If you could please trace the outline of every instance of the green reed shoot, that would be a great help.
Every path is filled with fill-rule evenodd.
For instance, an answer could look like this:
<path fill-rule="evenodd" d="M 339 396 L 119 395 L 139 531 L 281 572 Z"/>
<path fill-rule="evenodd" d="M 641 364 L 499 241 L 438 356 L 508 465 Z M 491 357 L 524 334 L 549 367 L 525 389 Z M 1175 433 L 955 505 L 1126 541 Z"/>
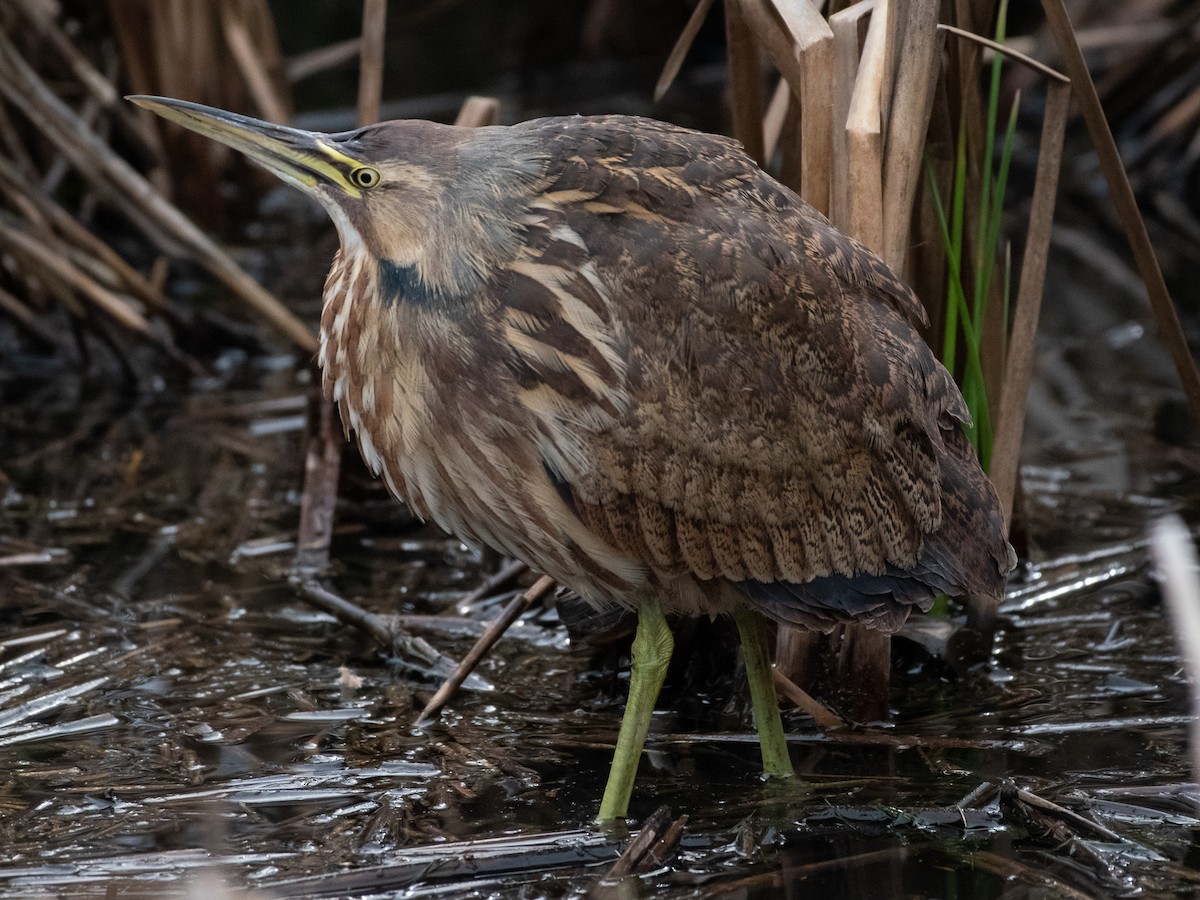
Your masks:
<path fill-rule="evenodd" d="M 999 148 L 996 143 L 1001 81 L 1001 58 L 998 53 L 991 63 L 985 130 L 986 164 L 982 173 L 979 204 L 973 219 L 978 225 L 974 234 L 967 235 L 967 147 L 965 123 L 961 121 L 957 138 L 953 182 L 947 210 L 931 166 L 927 170 L 948 264 L 946 315 L 942 354 L 944 363 L 951 372 L 957 371 L 960 343 L 963 355 L 960 385 L 974 421 L 966 431 L 986 471 L 994 439 L 986 383 L 980 357 L 983 327 L 1000 241 L 1004 197 L 1013 147 L 1019 97 L 1014 100 Z M 995 39 L 1004 42 L 1007 0 L 1000 0 Z M 1009 271 L 1006 263 L 1002 273 L 1005 322 L 1010 290 Z M 964 279 L 964 264 L 968 259 L 973 277 L 969 286 Z"/>

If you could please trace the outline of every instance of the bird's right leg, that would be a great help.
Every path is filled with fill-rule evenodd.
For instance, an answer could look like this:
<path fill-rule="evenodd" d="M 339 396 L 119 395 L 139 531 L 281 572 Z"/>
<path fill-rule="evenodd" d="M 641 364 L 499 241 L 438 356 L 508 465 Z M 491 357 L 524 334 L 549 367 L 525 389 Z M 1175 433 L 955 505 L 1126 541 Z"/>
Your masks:
<path fill-rule="evenodd" d="M 739 605 L 733 614 L 740 636 L 755 722 L 758 731 L 764 773 L 772 777 L 792 777 L 794 773 L 782 725 L 777 694 L 775 689 L 763 617 L 751 610 Z"/>
<path fill-rule="evenodd" d="M 639 601 L 637 629 L 632 648 L 632 660 L 628 698 L 597 822 L 606 822 L 626 815 L 638 766 L 656 702 L 664 680 L 673 650 L 674 640 L 657 599 L 647 595 Z"/>

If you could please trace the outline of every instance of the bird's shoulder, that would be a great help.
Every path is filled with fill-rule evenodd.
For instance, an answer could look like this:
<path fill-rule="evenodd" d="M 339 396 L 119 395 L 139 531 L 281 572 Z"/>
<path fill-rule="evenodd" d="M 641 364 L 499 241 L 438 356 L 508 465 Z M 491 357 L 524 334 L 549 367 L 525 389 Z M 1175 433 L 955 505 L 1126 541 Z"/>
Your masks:
<path fill-rule="evenodd" d="M 533 138 L 544 151 L 551 170 L 578 171 L 580 167 L 621 165 L 634 169 L 641 169 L 709 162 L 711 167 L 699 166 L 692 172 L 695 181 L 703 181 L 707 170 L 714 176 L 733 168 L 749 170 L 754 167 L 737 140 L 727 136 L 709 133 L 645 117 L 625 115 L 607 115 L 591 116 L 576 115 L 534 119 L 511 128 Z"/>
<path fill-rule="evenodd" d="M 769 293 L 788 294 L 793 302 L 809 303 L 816 295 L 793 291 L 795 283 L 831 283 L 869 302 L 884 303 L 917 326 L 926 324 L 925 310 L 910 288 L 860 242 L 842 233 L 797 194 L 761 169 L 735 139 L 641 117 L 613 115 L 542 118 L 509 127 L 510 156 L 537 157 L 541 176 L 523 182 L 527 201 L 542 212 L 560 209 L 589 252 L 589 259 L 601 270 L 608 264 L 616 274 L 637 272 L 640 263 L 657 269 L 670 260 L 714 282 L 739 280 L 771 271 L 785 277 L 762 280 Z"/>

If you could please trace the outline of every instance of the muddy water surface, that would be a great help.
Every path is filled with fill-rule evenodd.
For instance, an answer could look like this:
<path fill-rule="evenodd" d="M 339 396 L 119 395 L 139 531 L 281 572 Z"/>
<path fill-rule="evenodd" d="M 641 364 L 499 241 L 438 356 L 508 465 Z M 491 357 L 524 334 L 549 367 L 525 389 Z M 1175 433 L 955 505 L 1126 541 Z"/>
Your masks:
<path fill-rule="evenodd" d="M 396 616 L 412 638 L 378 653 L 361 636 L 307 606 L 286 583 L 296 523 L 306 376 L 285 359 L 228 357 L 212 379 L 138 396 L 74 373 L 4 382 L 0 503 L 0 892 L 8 897 L 165 896 L 227 888 L 254 896 L 651 896 L 770 896 L 793 882 L 832 897 L 973 897 L 1151 895 L 1192 890 L 1200 873 L 1192 846 L 1200 812 L 1185 761 L 1187 692 L 1164 611 L 1146 568 L 1145 523 L 1163 509 L 1192 506 L 1187 465 L 1148 438 L 1129 438 L 1111 417 L 1072 419 L 1073 432 L 1040 440 L 1026 473 L 1034 559 L 1009 589 L 1001 638 L 991 670 L 956 678 L 915 642 L 898 640 L 891 723 L 826 736 L 798 712 L 788 717 L 794 760 L 804 779 L 783 786 L 761 783 L 750 717 L 719 629 L 691 646 L 700 666 L 683 666 L 668 684 L 630 814 L 639 821 L 663 803 L 689 817 L 680 851 L 670 863 L 616 887 L 602 881 L 628 835 L 591 826 L 622 706 L 621 657 L 572 648 L 551 606 L 530 614 L 510 632 L 436 726 L 414 731 L 412 719 L 445 670 L 428 646 L 458 659 L 500 607 L 498 598 L 463 608 L 456 600 L 484 576 L 476 553 L 413 521 L 352 465 L 345 474 L 330 586 L 381 614 Z M 1043 798 L 1088 820 L 1038 819 L 1018 790 Z"/>

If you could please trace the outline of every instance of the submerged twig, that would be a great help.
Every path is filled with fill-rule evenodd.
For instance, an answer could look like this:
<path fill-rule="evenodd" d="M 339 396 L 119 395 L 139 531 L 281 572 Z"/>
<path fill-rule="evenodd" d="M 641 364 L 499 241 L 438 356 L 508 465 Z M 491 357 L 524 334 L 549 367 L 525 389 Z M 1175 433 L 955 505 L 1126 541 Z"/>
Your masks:
<path fill-rule="evenodd" d="M 847 725 L 838 715 L 826 707 L 797 685 L 777 668 L 772 670 L 775 684 L 778 691 L 798 708 L 812 718 L 821 729 L 826 731 L 843 728 Z"/>
<path fill-rule="evenodd" d="M 1001 788 L 1001 801 L 1007 796 L 1029 807 L 1050 815 L 1063 822 L 1074 831 L 1092 838 L 1119 844 L 1129 843 L 1125 838 L 1109 829 L 1085 817 L 1073 812 L 1026 789 L 1010 786 Z"/>
<path fill-rule="evenodd" d="M 528 566 L 523 562 L 514 560 L 510 562 L 497 572 L 487 578 L 477 587 L 463 596 L 459 601 L 447 607 L 446 614 L 454 614 L 463 608 L 472 606 L 484 598 L 507 586 L 511 582 L 528 570 Z"/>
<path fill-rule="evenodd" d="M 383 618 L 355 604 L 349 602 L 320 585 L 313 576 L 296 574 L 289 579 L 291 584 L 311 603 L 335 616 L 338 620 L 367 632 L 382 646 L 391 646 L 398 634 L 398 630 L 389 625 Z"/>
<path fill-rule="evenodd" d="M 801 883 L 805 878 L 821 874 L 841 871 L 845 873 L 858 872 L 867 867 L 883 863 L 899 864 L 904 862 L 909 854 L 909 847 L 898 846 L 879 850 L 833 858 L 740 878 L 714 885 L 705 892 L 706 897 L 713 898 L 733 894 L 743 896 L 767 889 L 772 889 L 772 893 L 780 891 L 790 885 Z"/>
<path fill-rule="evenodd" d="M 614 880 L 624 878 L 636 872 L 648 871 L 665 863 L 676 850 L 688 819 L 686 815 L 673 820 L 671 810 L 665 805 L 660 807 L 646 819 L 637 835 L 628 845 L 606 874 L 606 878 Z"/>

